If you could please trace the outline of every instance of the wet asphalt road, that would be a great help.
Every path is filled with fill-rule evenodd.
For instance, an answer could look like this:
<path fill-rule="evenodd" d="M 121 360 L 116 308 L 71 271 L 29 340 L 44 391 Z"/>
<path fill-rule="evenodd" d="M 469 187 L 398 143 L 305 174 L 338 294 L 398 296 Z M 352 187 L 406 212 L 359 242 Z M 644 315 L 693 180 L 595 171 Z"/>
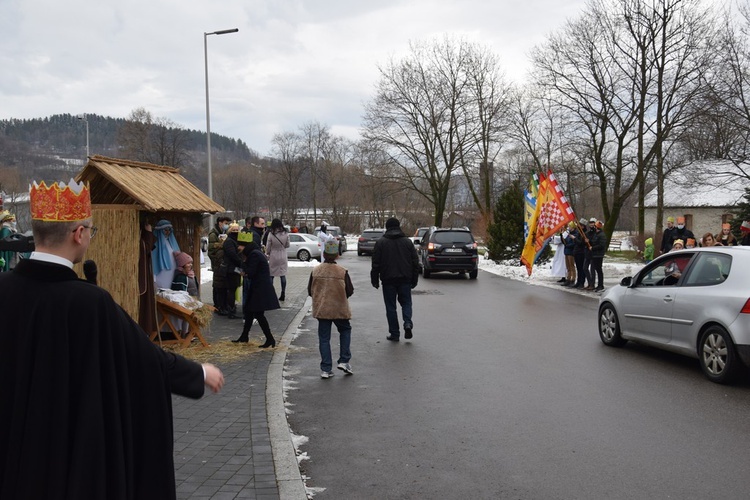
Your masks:
<path fill-rule="evenodd" d="M 421 280 L 414 296 L 414 341 L 389 342 L 381 293 L 369 286 L 369 259 L 348 251 L 339 262 L 349 269 L 354 282 L 352 354 L 353 376 L 344 377 L 340 370 L 331 380 L 320 380 L 316 321 L 308 314 L 288 356 L 285 377 L 291 430 L 310 440 L 298 447 L 307 458 L 300 465 L 316 500 L 350 498 L 406 499 L 439 498 L 565 499 L 702 498 L 715 497 L 745 499 L 750 492 L 750 382 L 728 387 L 711 384 L 703 376 L 696 361 L 630 343 L 620 350 L 601 345 L 596 329 L 596 299 L 481 273 L 476 281 L 440 274 Z M 338 348 L 333 334 L 334 362 Z"/>

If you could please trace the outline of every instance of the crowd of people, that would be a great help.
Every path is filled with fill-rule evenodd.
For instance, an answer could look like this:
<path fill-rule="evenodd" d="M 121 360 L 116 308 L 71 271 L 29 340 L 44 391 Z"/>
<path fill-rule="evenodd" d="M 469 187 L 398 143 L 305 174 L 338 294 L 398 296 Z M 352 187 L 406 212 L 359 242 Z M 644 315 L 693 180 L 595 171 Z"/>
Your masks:
<path fill-rule="evenodd" d="M 607 239 L 603 229 L 603 222 L 595 218 L 586 219 L 582 217 L 578 222 L 574 221 L 569 222 L 567 228 L 562 232 L 554 237 L 552 243 L 557 246 L 552 265 L 552 276 L 562 276 L 558 282 L 563 286 L 597 292 L 604 290 L 603 273 L 603 261 L 607 246 Z"/>
<path fill-rule="evenodd" d="M 743 221 L 740 226 L 740 230 L 742 237 L 738 240 L 732 232 L 730 223 L 722 223 L 720 231 L 716 233 L 706 232 L 698 239 L 691 230 L 685 228 L 685 217 L 667 217 L 667 226 L 663 233 L 660 254 L 666 253 L 673 249 L 675 244 L 679 242 L 683 248 L 707 247 L 712 246 L 750 246 L 750 221 Z"/>
<path fill-rule="evenodd" d="M 582 218 L 577 222 L 571 221 L 565 230 L 554 236 L 551 242 L 556 248 L 551 268 L 551 276 L 560 277 L 558 281 L 562 286 L 597 292 L 604 290 L 602 265 L 604 256 L 608 246 L 606 236 L 602 230 L 603 222 L 595 218 L 587 220 Z M 742 236 L 739 240 L 733 235 L 730 223 L 722 223 L 721 229 L 718 233 L 706 232 L 699 238 L 685 225 L 685 217 L 673 217 L 669 216 L 661 240 L 661 245 L 657 253 L 654 242 L 654 238 L 650 237 L 644 240 L 643 259 L 647 264 L 657 256 L 671 251 L 698 247 L 743 245 L 750 246 L 750 221 L 743 221 L 740 227 Z"/>

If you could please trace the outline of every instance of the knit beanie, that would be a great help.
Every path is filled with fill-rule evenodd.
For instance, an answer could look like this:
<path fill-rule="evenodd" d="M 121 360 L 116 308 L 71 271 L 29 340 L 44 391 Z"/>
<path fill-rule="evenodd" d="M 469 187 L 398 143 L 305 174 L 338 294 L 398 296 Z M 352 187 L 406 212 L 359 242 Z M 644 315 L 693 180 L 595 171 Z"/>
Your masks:
<path fill-rule="evenodd" d="M 175 252 L 175 261 L 177 267 L 182 268 L 187 264 L 193 263 L 192 257 L 188 254 L 184 252 Z"/>
<path fill-rule="evenodd" d="M 392 217 L 387 220 L 385 226 L 386 230 L 400 227 L 400 223 L 398 219 Z"/>

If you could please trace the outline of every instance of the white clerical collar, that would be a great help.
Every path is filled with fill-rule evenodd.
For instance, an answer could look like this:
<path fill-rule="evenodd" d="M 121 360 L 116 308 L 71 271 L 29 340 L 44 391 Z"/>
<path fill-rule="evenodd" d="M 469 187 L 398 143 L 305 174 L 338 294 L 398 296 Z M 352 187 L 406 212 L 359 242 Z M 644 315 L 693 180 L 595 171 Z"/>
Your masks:
<path fill-rule="evenodd" d="M 35 260 L 52 263 L 56 264 L 63 265 L 73 270 L 73 263 L 65 258 L 52 254 L 36 251 L 35 251 L 30 254 L 29 260 Z"/>

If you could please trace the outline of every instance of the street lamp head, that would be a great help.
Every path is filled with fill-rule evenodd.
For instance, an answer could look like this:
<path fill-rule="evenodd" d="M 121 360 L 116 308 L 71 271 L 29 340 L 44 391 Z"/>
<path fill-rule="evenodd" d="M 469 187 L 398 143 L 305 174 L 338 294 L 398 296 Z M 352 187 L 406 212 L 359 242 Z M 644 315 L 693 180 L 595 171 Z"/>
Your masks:
<path fill-rule="evenodd" d="M 207 33 L 203 33 L 206 35 L 220 35 L 239 32 L 237 31 L 239 31 L 238 27 L 233 29 L 221 30 L 213 32 Z"/>

